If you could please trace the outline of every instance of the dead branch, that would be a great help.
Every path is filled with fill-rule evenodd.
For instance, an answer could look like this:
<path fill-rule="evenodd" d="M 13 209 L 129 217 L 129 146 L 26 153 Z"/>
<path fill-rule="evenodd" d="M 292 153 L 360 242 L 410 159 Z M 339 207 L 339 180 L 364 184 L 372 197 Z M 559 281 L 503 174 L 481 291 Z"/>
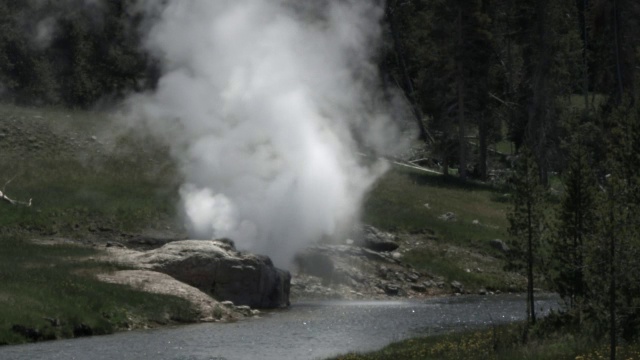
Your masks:
<path fill-rule="evenodd" d="M 30 200 L 28 202 L 15 200 L 8 197 L 4 192 L 0 191 L 0 199 L 4 200 L 12 205 L 20 205 L 30 207 L 32 204 L 32 199 L 28 199 Z"/>
<path fill-rule="evenodd" d="M 32 205 L 32 199 L 30 198 L 28 202 L 15 200 L 16 199 L 12 199 L 6 195 L 6 190 L 5 192 L 6 187 L 10 182 L 14 180 L 17 175 L 7 181 L 0 192 L 0 199 L 1 199 L 15 206 L 18 205 L 29 207 Z"/>

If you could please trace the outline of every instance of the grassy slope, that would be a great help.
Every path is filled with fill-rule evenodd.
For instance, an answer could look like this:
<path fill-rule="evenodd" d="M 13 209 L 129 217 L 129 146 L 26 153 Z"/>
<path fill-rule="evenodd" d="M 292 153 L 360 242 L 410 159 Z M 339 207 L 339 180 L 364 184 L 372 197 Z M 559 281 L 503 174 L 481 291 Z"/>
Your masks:
<path fill-rule="evenodd" d="M 502 189 L 483 184 L 406 168 L 395 168 L 377 183 L 367 198 L 364 209 L 364 221 L 386 230 L 411 234 L 407 237 L 423 245 L 413 247 L 405 256 L 405 260 L 415 267 L 451 281 L 458 280 L 471 289 L 485 288 L 499 290 L 505 290 L 522 285 L 519 277 L 503 272 L 504 255 L 489 245 L 492 239 L 506 239 L 508 226 L 506 215 L 508 208 Z M 439 219 L 441 215 L 448 212 L 456 213 L 457 220 L 452 222 Z"/>
<path fill-rule="evenodd" d="M 0 209 L 0 227 L 5 234 L 27 230 L 31 235 L 35 232 L 48 235 L 82 236 L 99 228 L 122 231 L 137 230 L 150 224 L 168 223 L 174 218 L 175 188 L 175 176 L 172 165 L 167 162 L 166 152 L 140 139 L 129 141 L 100 135 L 110 120 L 107 116 L 95 113 L 74 111 L 27 109 L 11 106 L 1 106 L 0 112 L 0 151 L 0 186 L 13 179 L 5 188 L 6 193 L 13 198 L 20 200 L 33 199 L 33 208 L 15 208 L 1 204 Z M 98 134 L 97 141 L 90 138 Z"/>
<path fill-rule="evenodd" d="M 11 106 L 0 106 L 0 186 L 10 197 L 20 200 L 33 199 L 33 207 L 15 207 L 0 201 L 0 344 L 20 343 L 25 341 L 86 335 L 89 327 L 94 334 L 108 333 L 118 329 L 178 321 L 194 321 L 196 315 L 185 301 L 176 298 L 138 292 L 123 286 L 101 283 L 92 277 L 96 272 L 112 270 L 106 265 L 82 260 L 93 255 L 95 250 L 70 246 L 46 246 L 29 243 L 26 239 L 50 236 L 111 241 L 123 232 L 134 232 L 172 225 L 176 195 L 175 176 L 165 151 L 141 139 L 124 140 L 108 136 L 100 130 L 111 120 L 105 115 L 88 112 L 47 109 L 28 109 Z"/>

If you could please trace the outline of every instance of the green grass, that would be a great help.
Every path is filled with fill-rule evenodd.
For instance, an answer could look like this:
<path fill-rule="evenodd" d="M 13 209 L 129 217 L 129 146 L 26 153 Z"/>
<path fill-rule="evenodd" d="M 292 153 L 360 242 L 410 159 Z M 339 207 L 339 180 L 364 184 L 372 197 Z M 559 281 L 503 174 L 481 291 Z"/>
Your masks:
<path fill-rule="evenodd" d="M 457 280 L 463 283 L 468 290 L 486 289 L 503 291 L 521 287 L 521 277 L 503 272 L 504 255 L 489 245 L 492 239 L 506 239 L 508 223 L 506 217 L 509 205 L 504 199 L 504 189 L 479 182 L 467 181 L 412 169 L 398 167 L 391 170 L 376 184 L 366 199 L 363 216 L 364 221 L 384 230 L 402 233 L 421 234 L 433 239 L 429 246 L 417 247 L 406 253 L 403 260 L 416 268 L 449 281 Z M 441 215 L 448 212 L 456 213 L 457 220 L 452 222 L 439 219 Z M 474 225 L 474 220 L 480 223 Z"/>
<path fill-rule="evenodd" d="M 14 237 L 0 237 L 0 332 L 0 344 L 12 344 L 38 340 L 75 337 L 81 327 L 90 328 L 93 335 L 110 333 L 116 330 L 145 325 L 197 320 L 196 313 L 188 302 L 174 297 L 144 293 L 124 286 L 104 283 L 94 279 L 94 274 L 116 269 L 110 266 L 89 260 L 81 261 L 96 255 L 96 251 L 88 248 L 68 245 L 47 246 L 34 244 Z M 31 335 L 15 329 L 20 328 L 31 329 Z"/>
<path fill-rule="evenodd" d="M 496 327 L 491 329 L 418 338 L 403 341 L 392 344 L 378 351 L 367 353 L 355 353 L 343 355 L 333 358 L 337 360 L 393 360 L 397 359 L 410 360 L 469 360 L 484 359 L 507 360 L 565 360 L 569 359 L 582 360 L 608 359 L 609 351 L 605 343 L 595 342 L 578 334 L 567 333 L 548 336 L 530 334 L 527 341 L 523 343 L 523 325 L 517 324 Z M 627 344 L 617 349 L 620 359 L 640 359 L 640 344 Z"/>
<path fill-rule="evenodd" d="M 568 106 L 571 110 L 578 111 L 582 111 L 585 105 L 584 96 L 583 94 L 574 94 L 570 96 L 568 102 Z M 588 99 L 590 108 L 594 109 L 598 109 L 604 104 L 607 99 L 607 95 L 596 93 L 588 93 Z"/>
<path fill-rule="evenodd" d="M 12 198 L 23 201 L 34 200 L 31 207 L 15 206 L 0 201 L 0 345 L 36 340 L 73 337 L 90 329 L 93 334 L 109 333 L 119 329 L 178 321 L 195 321 L 196 314 L 187 301 L 173 297 L 143 293 L 124 286 L 100 282 L 95 279 L 95 273 L 117 270 L 110 266 L 85 259 L 96 255 L 96 250 L 74 246 L 45 246 L 32 244 L 25 239 L 52 236 L 82 239 L 98 234 L 108 241 L 122 232 L 177 226 L 175 210 L 178 197 L 177 189 L 179 178 L 166 150 L 149 140 L 128 134 L 116 136 L 109 132 L 114 123 L 108 114 L 72 110 L 23 108 L 10 105 L 0 105 L 0 189 Z"/>
<path fill-rule="evenodd" d="M 444 241 L 450 244 L 475 247 L 492 251 L 488 245 L 488 240 L 506 237 L 508 204 L 500 200 L 504 190 L 486 184 L 460 180 L 454 177 L 447 177 L 411 169 L 395 168 L 378 182 L 369 194 L 365 202 L 363 218 L 365 222 L 389 231 L 416 232 L 432 230 Z M 453 222 L 442 221 L 438 217 L 447 212 L 456 213 L 457 221 Z M 472 224 L 476 219 L 481 225 Z"/>
<path fill-rule="evenodd" d="M 21 201 L 34 200 L 31 208 L 12 207 L 5 203 L 0 203 L 0 228 L 4 234 L 23 231 L 70 236 L 81 236 L 89 230 L 98 228 L 131 231 L 152 225 L 165 224 L 174 225 L 178 178 L 166 150 L 147 139 L 136 138 L 131 135 L 115 137 L 104 132 L 113 121 L 105 114 L 53 109 L 28 109 L 5 105 L 0 107 L 0 130 L 9 132 L 0 141 L 0 189 L 4 188 L 8 196 Z M 92 134 L 96 134 L 108 144 L 100 143 L 91 139 Z M 11 124 L 20 124 L 17 128 Z"/>
<path fill-rule="evenodd" d="M 502 154 L 506 154 L 509 155 L 513 154 L 515 147 L 513 143 L 507 140 L 503 140 L 499 142 L 495 145 L 495 147 L 496 151 Z"/>

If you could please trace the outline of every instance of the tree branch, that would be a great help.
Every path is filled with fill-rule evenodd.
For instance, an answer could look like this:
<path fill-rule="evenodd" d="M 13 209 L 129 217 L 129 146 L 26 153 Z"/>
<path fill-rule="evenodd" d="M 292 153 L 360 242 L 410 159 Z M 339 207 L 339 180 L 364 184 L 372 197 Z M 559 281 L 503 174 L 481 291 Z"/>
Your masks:
<path fill-rule="evenodd" d="M 0 199 L 5 201 L 15 206 L 18 205 L 29 207 L 32 205 L 32 199 L 30 198 L 28 202 L 15 200 L 8 197 L 5 190 L 7 185 L 13 181 L 16 177 L 17 175 L 7 181 L 0 192 Z"/>

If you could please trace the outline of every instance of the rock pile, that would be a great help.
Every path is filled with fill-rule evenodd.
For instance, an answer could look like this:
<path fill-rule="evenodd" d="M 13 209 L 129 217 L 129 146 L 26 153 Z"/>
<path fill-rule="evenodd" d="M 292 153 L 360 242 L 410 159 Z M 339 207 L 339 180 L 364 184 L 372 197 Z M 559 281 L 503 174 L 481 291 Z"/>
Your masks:
<path fill-rule="evenodd" d="M 297 255 L 295 262 L 297 268 L 292 283 L 292 297 L 308 299 L 328 299 L 332 298 L 347 299 L 370 298 L 374 299 L 401 296 L 425 296 L 443 292 L 444 282 L 434 280 L 432 276 L 416 271 L 405 265 L 390 251 L 397 249 L 398 245 L 392 235 L 380 231 L 367 225 L 364 238 L 349 245 L 317 245 L 308 248 Z M 392 241 L 396 246 L 385 246 L 389 251 L 375 251 L 370 248 L 372 243 L 380 244 L 379 240 L 390 245 Z M 370 242 L 367 238 L 376 240 Z"/>

